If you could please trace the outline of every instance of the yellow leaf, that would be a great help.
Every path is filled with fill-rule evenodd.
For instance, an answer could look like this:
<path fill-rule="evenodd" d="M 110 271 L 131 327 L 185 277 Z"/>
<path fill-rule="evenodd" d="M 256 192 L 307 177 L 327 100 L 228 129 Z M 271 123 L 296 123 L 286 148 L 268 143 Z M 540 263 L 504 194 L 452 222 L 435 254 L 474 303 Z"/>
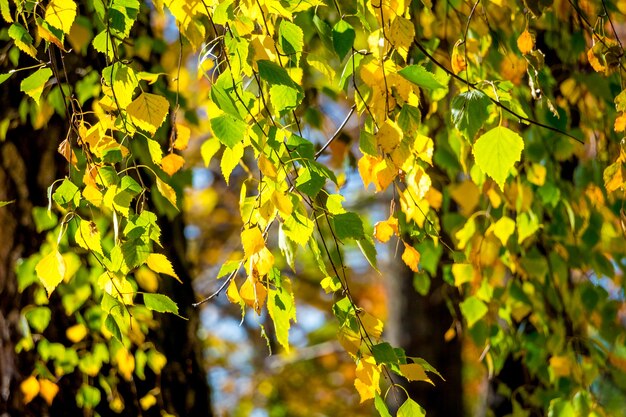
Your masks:
<path fill-rule="evenodd" d="M 69 34 L 76 15 L 77 4 L 72 0 L 51 0 L 46 8 L 45 17 L 46 22 L 52 26 L 63 31 L 64 33 Z"/>
<path fill-rule="evenodd" d="M 570 360 L 567 356 L 552 356 L 549 361 L 550 369 L 555 377 L 564 377 L 570 375 L 572 368 L 572 364 Z"/>
<path fill-rule="evenodd" d="M 400 143 L 402 139 L 403 135 L 402 131 L 398 125 L 391 119 L 387 119 L 382 125 L 376 135 L 377 143 L 385 153 L 391 153 Z"/>
<path fill-rule="evenodd" d="M 156 292 L 158 289 L 158 284 L 159 282 L 157 274 L 145 266 L 142 266 L 135 271 L 135 279 L 139 285 L 144 289 L 149 292 Z"/>
<path fill-rule="evenodd" d="M 622 113 L 621 114 L 621 115 L 616 118 L 614 125 L 614 131 L 617 132 L 622 132 L 626 130 L 626 112 Z"/>
<path fill-rule="evenodd" d="M 277 175 L 277 173 L 276 169 L 272 163 L 265 155 L 261 154 L 259 157 L 258 161 L 258 165 L 260 170 L 263 175 L 269 177 L 273 179 L 275 179 Z"/>
<path fill-rule="evenodd" d="M 242 231 L 241 236 L 241 240 L 243 245 L 246 258 L 250 257 L 254 254 L 262 250 L 265 246 L 265 242 L 261 232 L 258 227 L 254 227 Z"/>
<path fill-rule="evenodd" d="M 392 216 L 387 220 L 376 223 L 374 231 L 374 235 L 376 239 L 385 244 L 393 235 L 398 233 L 398 219 Z"/>
<path fill-rule="evenodd" d="M 144 410 L 147 410 L 153 406 L 157 403 L 157 400 L 155 396 L 149 393 L 143 397 L 139 400 L 141 408 Z"/>
<path fill-rule="evenodd" d="M 181 156 L 177 154 L 172 153 L 164 157 L 161 161 L 161 167 L 167 174 L 171 176 L 175 173 L 181 169 L 185 162 L 185 159 Z"/>
<path fill-rule="evenodd" d="M 176 124 L 176 138 L 173 145 L 174 149 L 181 150 L 185 150 L 188 146 L 189 141 L 191 132 L 189 127 L 181 124 Z"/>
<path fill-rule="evenodd" d="M 290 216 L 293 211 L 293 204 L 288 194 L 281 191 L 275 190 L 270 198 L 271 201 L 274 205 L 285 218 Z"/>
<path fill-rule="evenodd" d="M 361 358 L 357 365 L 356 372 L 355 386 L 360 396 L 360 402 L 362 403 L 369 399 L 373 399 L 376 393 L 380 393 L 380 388 L 379 384 L 380 380 L 380 366 L 376 364 L 375 359 L 371 356 Z"/>
<path fill-rule="evenodd" d="M 48 405 L 51 405 L 53 401 L 59 390 L 59 388 L 57 384 L 49 380 L 45 379 L 39 379 L 39 385 L 40 387 L 39 392 L 40 396 L 45 400 Z"/>
<path fill-rule="evenodd" d="M 20 383 L 20 389 L 24 397 L 24 404 L 27 404 L 32 401 L 39 392 L 40 388 L 40 384 L 34 376 L 30 376 Z"/>
<path fill-rule="evenodd" d="M 174 189 L 168 184 L 164 182 L 159 178 L 157 176 L 156 183 L 158 191 L 177 209 L 177 202 L 176 193 Z"/>
<path fill-rule="evenodd" d="M 361 337 L 356 333 L 346 327 L 341 327 L 337 335 L 338 341 L 347 352 L 352 355 L 356 356 L 360 348 L 361 344 Z"/>
<path fill-rule="evenodd" d="M 466 69 L 467 65 L 463 52 L 459 50 L 463 40 L 458 40 L 455 44 L 452 52 L 451 59 L 451 66 L 454 73 L 458 74 Z"/>
<path fill-rule="evenodd" d="M 545 166 L 539 164 L 533 163 L 529 170 L 527 172 L 527 178 L 529 182 L 533 184 L 538 186 L 542 186 L 545 184 L 545 180 L 547 172 L 547 170 Z"/>
<path fill-rule="evenodd" d="M 245 303 L 245 304 L 254 309 L 259 316 L 265 303 L 267 296 L 267 290 L 264 285 L 257 280 L 254 279 L 250 274 L 239 290 L 239 294 L 241 298 Z"/>
<path fill-rule="evenodd" d="M 507 216 L 501 218 L 495 223 L 494 228 L 494 233 L 497 238 L 501 241 L 503 246 L 506 246 L 508 240 L 515 230 L 515 221 Z"/>
<path fill-rule="evenodd" d="M 90 203 L 96 207 L 101 207 L 103 198 L 102 194 L 96 186 L 91 184 L 87 184 L 83 190 L 82 194 L 85 199 Z"/>
<path fill-rule="evenodd" d="M 364 311 L 358 313 L 361 322 L 366 333 L 371 337 L 375 339 L 379 339 L 382 333 L 383 329 L 383 322 L 372 315 Z"/>
<path fill-rule="evenodd" d="M 408 19 L 398 15 L 391 24 L 388 34 L 389 39 L 400 55 L 405 59 L 407 58 L 408 51 L 415 37 L 415 28 L 413 23 Z"/>
<path fill-rule="evenodd" d="M 274 265 L 274 257 L 270 250 L 264 247 L 257 253 L 251 257 L 251 262 L 253 263 L 253 267 L 257 272 L 258 276 L 262 277 L 268 274 Z"/>
<path fill-rule="evenodd" d="M 227 297 L 230 302 L 234 304 L 240 304 L 242 301 L 234 279 L 232 279 L 227 289 L 226 294 Z"/>
<path fill-rule="evenodd" d="M 169 111 L 169 102 L 163 97 L 159 95 L 144 92 L 127 106 L 127 112 L 132 122 L 138 127 L 152 134 L 154 134 L 164 121 Z"/>
<path fill-rule="evenodd" d="M 534 41 L 533 37 L 528 30 L 524 30 L 517 40 L 517 45 L 522 54 L 529 54 L 534 48 Z"/>
<path fill-rule="evenodd" d="M 420 364 L 414 363 L 409 364 L 403 364 L 399 365 L 400 370 L 402 374 L 407 380 L 412 381 L 423 381 L 428 382 L 434 385 L 430 378 L 426 375 L 424 368 Z"/>
<path fill-rule="evenodd" d="M 38 277 L 43 284 L 47 292 L 49 297 L 54 290 L 63 279 L 66 267 L 65 262 L 62 256 L 59 252 L 57 248 L 54 248 L 52 252 L 40 260 L 37 264 L 35 268 Z"/>
<path fill-rule="evenodd" d="M 405 247 L 405 249 L 402 255 L 402 259 L 405 263 L 412 271 L 416 272 L 420 271 L 419 270 L 420 253 L 415 249 L 411 246 L 403 242 Z"/>
<path fill-rule="evenodd" d="M 177 280 L 182 283 L 182 282 L 175 272 L 170 261 L 168 260 L 166 256 L 162 254 L 153 253 L 148 256 L 146 262 L 148 267 L 155 272 L 165 274 L 173 277 Z"/>
<path fill-rule="evenodd" d="M 79 323 L 66 329 L 66 337 L 73 343 L 77 343 L 81 341 L 88 334 L 88 330 L 85 325 Z"/>
<path fill-rule="evenodd" d="M 365 155 L 359 159 L 358 164 L 358 169 L 363 182 L 365 188 L 367 188 L 369 184 L 373 182 L 373 170 L 377 163 L 379 159 L 368 155 Z"/>
<path fill-rule="evenodd" d="M 99 232 L 95 223 L 81 219 L 79 226 L 76 231 L 75 236 L 75 240 L 78 245 L 83 248 L 87 250 L 95 252 L 103 256 L 103 251 L 101 245 L 101 236 Z"/>
<path fill-rule="evenodd" d="M 133 355 L 124 348 L 119 348 L 116 353 L 115 358 L 119 372 L 124 379 L 128 381 L 132 380 L 132 373 L 135 368 L 135 359 Z"/>
<path fill-rule="evenodd" d="M 373 170 L 373 181 L 377 192 L 385 190 L 393 181 L 397 177 L 398 171 L 392 163 L 389 163 L 387 159 L 383 159 L 377 163 Z"/>
<path fill-rule="evenodd" d="M 454 283 L 457 287 L 467 282 L 472 282 L 474 275 L 474 267 L 470 264 L 453 264 L 451 269 L 454 279 Z"/>

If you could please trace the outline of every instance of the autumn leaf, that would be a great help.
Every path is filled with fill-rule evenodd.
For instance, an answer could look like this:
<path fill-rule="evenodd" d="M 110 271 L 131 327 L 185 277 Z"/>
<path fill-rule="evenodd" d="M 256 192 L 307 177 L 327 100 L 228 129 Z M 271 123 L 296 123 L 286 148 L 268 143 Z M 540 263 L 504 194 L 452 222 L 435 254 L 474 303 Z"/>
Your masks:
<path fill-rule="evenodd" d="M 76 15 L 77 5 L 73 0 L 51 0 L 46 8 L 45 15 L 45 21 L 55 28 L 62 30 L 62 33 L 69 34 Z"/>
<path fill-rule="evenodd" d="M 84 339 L 87 335 L 89 330 L 87 329 L 85 325 L 79 323 L 73 326 L 69 327 L 66 331 L 66 337 L 73 343 L 77 343 Z"/>
<path fill-rule="evenodd" d="M 156 180 L 156 185 L 158 190 L 164 198 L 165 197 L 177 210 L 177 199 L 175 190 L 168 184 L 157 177 Z"/>
<path fill-rule="evenodd" d="M 241 232 L 241 240 L 243 245 L 246 258 L 248 258 L 265 248 L 265 241 L 261 232 L 258 227 L 252 227 Z"/>
<path fill-rule="evenodd" d="M 169 102 L 162 96 L 144 92 L 134 100 L 127 106 L 126 110 L 132 122 L 140 128 L 145 130 L 151 134 L 155 134 L 157 130 L 165 120 L 169 111 Z"/>
<path fill-rule="evenodd" d="M 35 268 L 38 277 L 43 284 L 47 292 L 49 297 L 64 277 L 66 268 L 65 261 L 56 247 L 51 252 L 40 260 L 37 264 Z"/>
<path fill-rule="evenodd" d="M 162 158 L 161 163 L 162 168 L 168 175 L 172 176 L 182 168 L 186 160 L 181 156 L 177 154 L 171 153 Z"/>
<path fill-rule="evenodd" d="M 374 235 L 376 239 L 385 244 L 394 234 L 398 234 L 398 221 L 396 217 L 390 216 L 387 220 L 376 223 L 374 231 Z"/>
<path fill-rule="evenodd" d="M 147 258 L 146 261 L 147 266 L 153 271 L 158 273 L 162 273 L 173 277 L 181 283 L 183 283 L 175 272 L 171 263 L 164 254 L 151 253 Z"/>
<path fill-rule="evenodd" d="M 464 41 L 458 40 L 454 45 L 451 57 L 451 64 L 452 70 L 456 75 L 465 70 L 466 70 L 467 66 L 464 55 L 460 47 Z"/>
<path fill-rule="evenodd" d="M 40 385 L 38 381 L 35 377 L 31 375 L 20 383 L 20 390 L 24 397 L 24 404 L 28 404 L 36 397 L 40 390 Z"/>
<path fill-rule="evenodd" d="M 405 249 L 402 255 L 402 259 L 407 266 L 414 272 L 419 272 L 419 268 L 420 254 L 413 246 L 409 245 L 405 242 L 404 243 Z"/>
<path fill-rule="evenodd" d="M 118 349 L 115 355 L 115 362 L 117 366 L 119 373 L 125 380 L 130 381 L 132 378 L 132 374 L 135 368 L 135 359 L 133 355 L 124 348 L 123 347 Z"/>
<path fill-rule="evenodd" d="M 365 356 L 360 359 L 357 365 L 356 372 L 356 378 L 354 384 L 356 389 L 359 394 L 361 403 L 369 399 L 373 399 L 377 393 L 380 394 L 380 372 L 381 374 L 380 366 L 376 364 L 374 357 L 370 356 Z"/>
<path fill-rule="evenodd" d="M 39 379 L 39 395 L 45 400 L 48 405 L 52 405 L 54 399 L 59 392 L 59 388 L 57 384 L 47 379 Z"/>
<path fill-rule="evenodd" d="M 517 45 L 522 54 L 527 54 L 531 52 L 534 48 L 534 39 L 528 30 L 524 30 L 517 40 Z"/>

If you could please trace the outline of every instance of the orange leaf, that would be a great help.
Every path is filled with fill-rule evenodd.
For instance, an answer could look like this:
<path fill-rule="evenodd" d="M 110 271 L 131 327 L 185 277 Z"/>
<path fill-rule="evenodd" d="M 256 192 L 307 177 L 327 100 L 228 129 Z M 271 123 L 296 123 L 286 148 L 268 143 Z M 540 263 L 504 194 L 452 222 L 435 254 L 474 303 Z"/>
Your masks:
<path fill-rule="evenodd" d="M 393 235 L 398 233 L 398 221 L 395 217 L 391 217 L 387 220 L 376 223 L 374 233 L 375 238 L 381 242 L 386 243 Z"/>
<path fill-rule="evenodd" d="M 420 259 L 420 253 L 416 249 L 409 245 L 403 242 L 405 247 L 402 257 L 402 259 L 405 263 L 412 271 L 416 272 L 420 271 L 418 267 Z"/>
<path fill-rule="evenodd" d="M 519 49 L 523 54 L 527 54 L 531 52 L 534 48 L 534 40 L 532 36 L 528 30 L 524 30 L 517 40 L 517 45 Z"/>
<path fill-rule="evenodd" d="M 467 69 L 467 64 L 465 58 L 459 47 L 462 43 L 462 40 L 458 40 L 454 46 L 451 57 L 451 63 L 452 69 L 455 74 L 458 74 L 463 71 Z"/>
<path fill-rule="evenodd" d="M 181 169 L 185 162 L 184 158 L 181 156 L 173 153 L 164 157 L 161 161 L 161 167 L 167 174 L 171 176 L 175 173 Z"/>

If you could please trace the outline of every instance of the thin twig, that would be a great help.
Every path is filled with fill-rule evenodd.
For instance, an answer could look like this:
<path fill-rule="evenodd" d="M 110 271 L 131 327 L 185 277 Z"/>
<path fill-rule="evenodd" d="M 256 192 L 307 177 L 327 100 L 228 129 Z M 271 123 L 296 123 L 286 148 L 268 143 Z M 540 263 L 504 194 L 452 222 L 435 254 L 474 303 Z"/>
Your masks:
<path fill-rule="evenodd" d="M 488 99 L 497 106 L 520 120 L 539 127 L 561 134 L 574 140 L 579 143 L 584 144 L 583 140 L 572 135 L 560 129 L 547 125 L 535 120 L 519 114 L 510 108 L 503 104 L 498 100 L 487 95 Z M 477 89 L 477 83 L 473 83 L 466 80 L 456 74 L 443 65 L 442 63 L 435 58 L 416 40 L 412 43 L 431 60 L 436 65 L 445 71 L 449 75 L 455 79 L 473 88 Z"/>

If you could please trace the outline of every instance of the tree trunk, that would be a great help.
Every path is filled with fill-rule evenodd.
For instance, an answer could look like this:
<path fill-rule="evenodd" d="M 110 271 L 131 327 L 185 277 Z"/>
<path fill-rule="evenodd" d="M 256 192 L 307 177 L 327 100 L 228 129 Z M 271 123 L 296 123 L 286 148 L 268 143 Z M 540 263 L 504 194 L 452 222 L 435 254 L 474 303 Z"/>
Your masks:
<path fill-rule="evenodd" d="M 431 289 L 427 296 L 419 295 L 413 285 L 414 273 L 398 260 L 393 266 L 394 271 L 388 285 L 389 323 L 389 336 L 393 345 L 404 348 L 408 357 L 421 357 L 430 363 L 445 378 L 445 382 L 431 374 L 434 386 L 424 382 L 415 382 L 397 381 L 407 389 L 409 396 L 419 403 L 427 412 L 427 417 L 460 417 L 464 416 L 463 400 L 461 344 L 457 337 L 447 343 L 444 339 L 444 335 L 454 321 L 446 304 L 446 297 L 450 297 L 451 289 L 441 278 L 441 268 L 438 268 L 438 276 L 432 278 Z"/>
<path fill-rule="evenodd" d="M 28 125 L 17 126 L 17 116 L 15 112 L 23 95 L 19 91 L 19 80 L 15 76 L 3 85 L 1 97 L 4 107 L 0 121 L 9 117 L 13 120 L 5 141 L 0 142 L 0 201 L 16 201 L 0 209 L 0 319 L 0 416 L 93 415 L 77 407 L 75 396 L 85 377 L 77 370 L 59 379 L 59 391 L 50 408 L 39 396 L 25 406 L 19 384 L 32 373 L 36 358 L 36 351 L 16 353 L 15 347 L 22 335 L 21 329 L 24 324 L 22 309 L 33 302 L 33 286 L 19 293 L 15 269 L 19 262 L 39 250 L 46 234 L 37 232 L 31 215 L 33 206 L 47 206 L 46 188 L 56 179 L 64 176 L 67 165 L 55 151 L 66 131 L 67 121 L 54 116 L 43 130 L 34 130 Z M 188 321 L 172 315 L 159 314 L 154 317 L 160 324 L 158 331 L 151 332 L 146 338 L 168 359 L 160 377 L 146 371 L 146 381 L 120 382 L 118 387 L 126 407 L 120 415 L 108 409 L 106 393 L 102 392 L 102 400 L 96 411 L 102 416 L 159 416 L 162 408 L 170 413 L 181 416 L 211 416 L 209 388 L 201 360 L 201 346 L 196 334 L 199 323 L 199 312 L 191 306 L 195 298 L 190 278 L 185 271 L 184 251 L 183 223 L 180 217 L 174 222 L 161 221 L 162 235 L 166 253 L 184 284 L 169 283 L 160 289 L 178 303 L 181 313 Z M 59 295 L 52 293 L 48 306 L 52 312 L 52 318 L 44 335 L 53 342 L 64 342 L 65 329 L 75 321 L 65 315 Z M 160 387 L 163 402 L 145 412 L 140 409 L 138 400 L 155 386 Z"/>

